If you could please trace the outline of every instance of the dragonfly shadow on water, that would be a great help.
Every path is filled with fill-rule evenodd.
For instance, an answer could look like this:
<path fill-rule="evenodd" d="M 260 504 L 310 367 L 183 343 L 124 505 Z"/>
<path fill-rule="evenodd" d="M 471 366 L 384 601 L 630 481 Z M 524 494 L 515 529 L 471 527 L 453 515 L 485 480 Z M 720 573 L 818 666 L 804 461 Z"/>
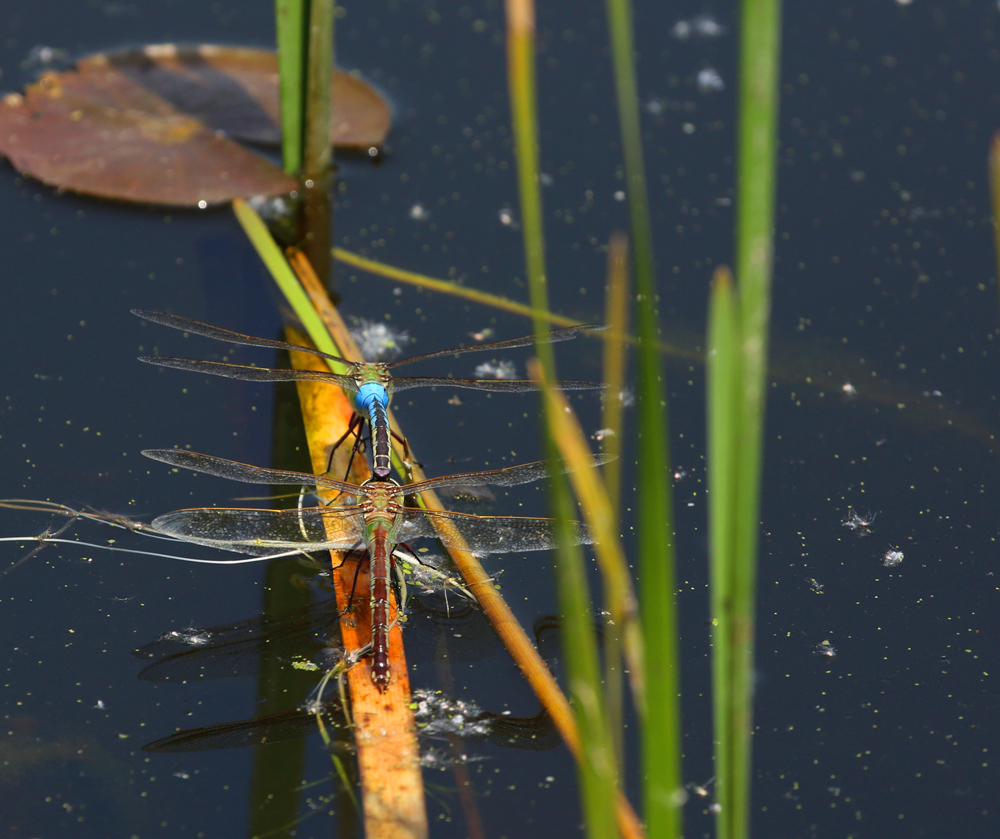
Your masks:
<path fill-rule="evenodd" d="M 202 629 L 174 630 L 135 650 L 134 656 L 151 662 L 138 674 L 142 681 L 179 683 L 223 678 L 258 675 L 265 655 L 285 666 L 306 672 L 329 669 L 343 651 L 330 643 L 331 636 L 335 637 L 341 616 L 334 596 L 295 610 Z M 488 658 L 500 651 L 502 646 L 478 608 L 464 597 L 436 592 L 432 594 L 415 594 L 408 597 L 403 624 L 409 656 L 416 662 L 432 660 L 443 641 L 447 646 L 447 656 L 454 661 L 476 661 Z"/>
<path fill-rule="evenodd" d="M 135 656 L 151 662 L 139 674 L 140 680 L 184 683 L 196 680 L 255 675 L 271 661 L 313 677 L 318 683 L 335 661 L 343 660 L 343 652 L 330 643 L 341 616 L 334 598 L 327 598 L 292 611 L 204 629 L 172 631 L 135 651 Z M 477 661 L 493 656 L 503 647 L 473 601 L 439 592 L 415 594 L 408 599 L 404 626 L 407 648 L 413 661 L 428 661 L 444 657 L 453 662 Z M 176 732 L 142 747 L 147 752 L 166 753 L 225 749 L 282 742 L 318 732 L 320 717 L 326 726 L 345 726 L 346 718 L 334 688 L 329 695 L 282 712 Z M 531 717 L 511 717 L 420 690 L 416 694 L 418 729 L 424 740 L 457 737 L 466 742 L 489 742 L 507 748 L 545 750 L 557 747 L 559 739 L 545 710 Z M 427 765 L 439 765 L 439 751 L 430 750 Z M 334 741 L 332 748 L 347 747 Z M 177 646 L 191 647 L 177 653 Z"/>

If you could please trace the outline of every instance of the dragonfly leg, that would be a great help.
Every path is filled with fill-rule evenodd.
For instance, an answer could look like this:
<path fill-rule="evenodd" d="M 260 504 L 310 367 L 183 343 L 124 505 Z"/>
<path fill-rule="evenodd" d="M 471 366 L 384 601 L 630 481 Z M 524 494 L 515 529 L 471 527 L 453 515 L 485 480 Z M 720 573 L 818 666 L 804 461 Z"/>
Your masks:
<path fill-rule="evenodd" d="M 348 596 L 348 600 L 347 605 L 340 616 L 342 618 L 352 611 L 354 598 L 363 561 L 367 558 L 367 554 L 360 551 L 351 551 L 346 554 L 341 564 L 347 561 L 348 557 L 353 555 L 356 561 L 356 568 L 350 592 Z"/>
<path fill-rule="evenodd" d="M 408 446 L 408 443 L 406 438 L 398 434 L 390 428 L 391 435 L 403 448 L 403 456 L 404 462 L 407 467 L 414 465 L 421 468 L 423 464 L 412 459 L 412 455 Z"/>
<path fill-rule="evenodd" d="M 351 460 L 348 465 L 347 473 L 349 473 L 354 458 L 363 444 L 362 436 L 359 429 L 363 427 L 364 419 L 361 415 L 354 413 L 344 434 L 331 446 L 326 469 L 326 474 L 332 473 L 334 454 L 350 435 L 355 435 L 355 441 L 352 448 Z M 346 481 L 346 474 L 344 477 Z"/>

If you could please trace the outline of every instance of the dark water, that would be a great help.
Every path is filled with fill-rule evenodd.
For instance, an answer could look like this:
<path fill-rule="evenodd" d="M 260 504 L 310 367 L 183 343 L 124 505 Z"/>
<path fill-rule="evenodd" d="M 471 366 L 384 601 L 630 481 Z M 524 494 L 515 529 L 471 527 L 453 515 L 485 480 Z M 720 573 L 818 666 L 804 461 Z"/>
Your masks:
<path fill-rule="evenodd" d="M 754 834 L 775 837 L 931 837 L 997 829 L 996 469 L 995 465 L 997 296 L 985 159 L 999 116 L 994 81 L 999 56 L 996 3 L 786 4 L 774 311 L 775 385 L 770 399 L 760 583 Z M 273 389 L 143 367 L 133 357 L 153 349 L 211 359 L 222 348 L 140 323 L 129 308 L 163 308 L 249 333 L 275 336 L 281 321 L 268 280 L 228 211 L 166 214 L 59 195 L 8 170 L 0 180 L 5 370 L 0 435 L 4 496 L 55 500 L 140 516 L 194 504 L 228 503 L 245 491 L 143 461 L 139 449 L 177 445 L 266 465 L 272 460 Z M 66 547 L 47 550 L 0 580 L 5 633 L 3 825 L 10 836 L 245 836 L 252 750 L 150 756 L 139 747 L 174 730 L 255 716 L 254 682 L 248 678 L 183 684 L 142 682 L 131 651 L 169 631 L 241 621 L 260 612 L 262 568 L 218 568 Z M 338 24 L 338 61 L 373 79 L 393 101 L 397 120 L 383 165 L 343 161 L 336 216 L 338 244 L 380 260 L 525 300 L 520 232 L 499 217 L 517 201 L 507 115 L 501 5 L 464 5 L 424 3 L 349 4 Z M 636 9 L 653 225 L 663 307 L 682 342 L 702 328 L 710 270 L 731 258 L 736 11 L 728 2 L 709 8 L 725 33 L 679 41 L 670 30 L 708 7 L 649 2 Z M 555 309 L 578 318 L 601 317 L 606 237 L 626 222 L 602 3 L 559 3 L 539 9 L 539 70 L 549 272 Z M 171 2 L 111 3 L 9 2 L 0 49 L 3 88 L 16 90 L 38 70 L 21 66 L 38 44 L 77 54 L 143 42 L 204 41 L 265 45 L 273 39 L 268 4 Z M 700 783 L 712 776 L 705 576 L 703 389 L 701 369 L 674 365 L 669 377 L 675 463 L 690 474 L 677 485 L 687 780 Z M 393 406 L 430 475 L 537 458 L 534 400 L 417 392 Z M 564 752 L 516 752 L 482 744 L 471 774 L 488 837 L 576 834 L 575 771 Z M 341 268 L 342 311 L 409 331 L 415 352 L 450 346 L 489 326 L 502 338 L 527 332 L 525 320 Z M 510 661 L 498 655 L 481 665 L 454 664 L 457 693 L 495 710 L 530 716 L 537 708 Z M 510 602 L 527 626 L 555 608 L 546 556 L 494 560 Z M 450 774 L 430 771 L 433 836 L 466 835 Z M 598 375 L 596 345 L 583 343 L 560 352 L 560 374 L 581 379 Z M 2 535 L 36 534 L 50 522 L 44 516 L 3 513 Z M 545 514 L 544 497 L 532 490 L 496 502 L 502 511 Z M 688 804 L 688 836 L 711 833 L 706 799 Z M 850 508 L 879 514 L 863 539 L 840 524 Z M 339 817 L 318 814 L 301 825 L 302 836 L 335 834 Z M 305 779 L 318 782 L 331 770 L 317 742 L 310 746 Z M 725 89 L 699 92 L 697 74 L 715 68 Z M 599 427 L 595 400 L 577 399 L 586 427 Z M 437 669 L 418 663 L 414 684 L 437 687 Z M 891 546 L 904 552 L 902 565 L 885 569 L 880 558 Z M 14 563 L 26 549 L 7 543 L 3 562 Z M 108 535 L 81 526 L 79 537 L 99 541 Z M 859 397 L 848 401 L 839 388 L 850 381 Z M 837 649 L 833 658 L 816 654 L 822 641 Z M 241 350 L 232 359 L 270 361 Z"/>

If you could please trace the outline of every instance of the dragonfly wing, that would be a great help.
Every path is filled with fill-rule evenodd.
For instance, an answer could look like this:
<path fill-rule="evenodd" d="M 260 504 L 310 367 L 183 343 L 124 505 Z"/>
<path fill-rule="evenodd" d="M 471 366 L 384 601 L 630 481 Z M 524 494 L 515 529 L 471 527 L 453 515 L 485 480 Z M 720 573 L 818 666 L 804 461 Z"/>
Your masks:
<path fill-rule="evenodd" d="M 437 538 L 446 545 L 460 549 L 467 548 L 473 552 L 483 554 L 547 550 L 556 547 L 556 519 L 507 517 L 488 517 L 457 513 L 406 508 L 402 514 L 405 519 L 399 530 L 399 541 L 421 537 Z M 589 544 L 594 541 L 585 525 L 579 522 L 570 522 L 570 533 L 574 544 Z"/>
<path fill-rule="evenodd" d="M 429 518 L 420 514 L 422 511 L 412 508 L 406 508 L 396 534 L 396 544 L 404 543 L 419 538 L 437 538 L 438 534 L 433 524 Z"/>
<path fill-rule="evenodd" d="M 401 493 L 409 495 L 437 488 L 490 486 L 501 487 L 510 487 L 525 484 L 548 477 L 551 473 L 548 461 L 538 461 L 530 463 L 498 470 L 458 474 L 429 479 L 402 487 Z M 614 455 L 600 453 L 591 456 L 589 466 L 598 466 L 615 459 Z M 561 463 L 557 470 L 558 475 L 572 470 L 567 465 Z"/>
<path fill-rule="evenodd" d="M 354 392 L 358 389 L 353 377 L 330 372 L 293 369 L 279 369 L 228 364 L 219 362 L 168 357 L 152 357 L 140 356 L 137 360 L 149 364 L 245 381 L 273 382 L 296 381 L 318 381 L 331 383 Z"/>
<path fill-rule="evenodd" d="M 239 552 L 253 552 L 249 550 L 299 549 L 306 551 L 329 549 L 350 550 L 364 543 L 363 517 L 358 508 L 312 508 L 301 510 L 238 509 L 230 508 L 198 508 L 171 512 L 154 519 L 152 526 L 154 530 L 181 540 Z"/>
<path fill-rule="evenodd" d="M 550 331 L 537 336 L 533 334 L 509 340 L 459 347 L 426 353 L 391 362 L 387 366 L 392 368 L 417 361 L 421 361 L 433 358 L 458 355 L 471 352 L 510 349 L 532 345 L 537 342 L 544 343 L 553 343 L 575 338 L 586 331 L 598 331 L 608 328 L 603 324 L 584 324 Z"/>
<path fill-rule="evenodd" d="M 245 483 L 279 485 L 303 485 L 337 489 L 350 495 L 357 495 L 359 489 L 354 485 L 323 476 L 292 471 L 268 469 L 209 455 L 177 449 L 149 449 L 141 451 L 144 456 L 173 466 Z"/>
<path fill-rule="evenodd" d="M 392 379 L 388 386 L 391 393 L 419 387 L 434 386 L 442 386 L 493 392 L 536 392 L 542 387 L 537 382 L 530 380 L 502 379 L 486 379 L 482 380 L 446 377 L 401 377 Z M 556 386 L 564 390 L 592 390 L 603 389 L 607 386 L 603 383 L 580 380 L 560 380 L 555 382 Z"/>
<path fill-rule="evenodd" d="M 236 344 L 309 353 L 315 355 L 349 365 L 352 363 L 337 356 L 328 354 L 317 349 L 276 340 L 251 336 L 200 322 L 185 317 L 152 310 L 132 309 L 132 314 L 155 323 L 201 336 Z"/>

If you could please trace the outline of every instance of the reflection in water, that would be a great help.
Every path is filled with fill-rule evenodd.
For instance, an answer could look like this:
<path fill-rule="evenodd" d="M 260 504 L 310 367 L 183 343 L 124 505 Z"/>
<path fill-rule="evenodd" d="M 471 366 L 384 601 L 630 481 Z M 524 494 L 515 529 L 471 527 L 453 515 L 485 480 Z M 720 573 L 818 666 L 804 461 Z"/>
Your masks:
<path fill-rule="evenodd" d="M 346 724 L 340 699 L 323 674 L 354 664 L 329 639 L 335 635 L 340 618 L 335 599 L 330 597 L 294 610 L 196 631 L 208 641 L 190 646 L 191 630 L 170 631 L 134 652 L 138 657 L 152 661 L 139 675 L 142 680 L 176 682 L 253 675 L 274 662 L 312 678 L 321 689 L 300 707 L 247 719 L 178 732 L 146 745 L 145 752 L 182 752 L 232 748 L 281 742 L 316 732 L 321 724 L 337 728 Z M 488 623 L 471 600 L 456 596 L 455 589 L 441 584 L 437 589 L 426 587 L 408 599 L 403 632 L 408 655 L 414 661 L 443 657 L 453 661 L 479 660 L 493 655 L 502 648 Z M 426 739 L 458 738 L 467 742 L 489 742 L 502 747 L 537 750 L 553 749 L 559 741 L 548 715 L 543 711 L 533 717 L 516 718 L 484 710 L 474 704 L 419 690 L 413 694 L 417 703 L 419 733 Z M 334 748 L 347 748 L 346 744 L 333 743 Z M 442 766 L 440 755 L 431 763 Z"/>

